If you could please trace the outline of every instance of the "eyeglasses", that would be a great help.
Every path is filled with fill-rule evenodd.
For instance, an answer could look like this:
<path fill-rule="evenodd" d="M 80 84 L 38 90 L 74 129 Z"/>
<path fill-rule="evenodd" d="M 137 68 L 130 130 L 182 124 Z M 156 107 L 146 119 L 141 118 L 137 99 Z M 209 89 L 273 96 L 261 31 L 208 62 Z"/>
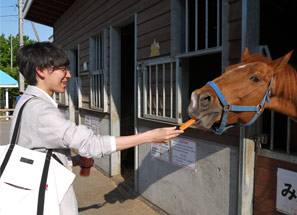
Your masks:
<path fill-rule="evenodd" d="M 56 67 L 52 66 L 51 69 L 52 67 L 52 72 L 57 71 L 55 70 L 59 70 L 65 73 L 66 75 L 68 71 L 69 73 L 70 71 L 70 67 L 69 66 L 65 67 L 67 66 Z"/>
<path fill-rule="evenodd" d="M 53 65 L 52 69 L 53 67 L 53 71 L 58 70 L 64 71 L 65 72 L 70 71 L 70 67 L 69 66 L 65 67 L 67 66 L 55 67 Z"/>

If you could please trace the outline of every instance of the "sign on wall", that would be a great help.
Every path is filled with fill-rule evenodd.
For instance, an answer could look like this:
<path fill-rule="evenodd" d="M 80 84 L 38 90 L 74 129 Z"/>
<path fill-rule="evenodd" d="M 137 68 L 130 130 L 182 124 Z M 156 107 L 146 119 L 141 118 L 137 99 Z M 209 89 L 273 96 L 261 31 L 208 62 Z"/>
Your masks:
<path fill-rule="evenodd" d="M 190 171 L 195 171 L 196 165 L 196 142 L 194 141 L 183 138 L 174 138 L 173 140 L 169 141 L 169 143 L 168 144 L 160 143 L 151 143 L 151 156 L 158 159 L 168 162 L 172 164 L 183 168 Z"/>
<path fill-rule="evenodd" d="M 290 215 L 297 215 L 297 172 L 289 171 L 284 169 L 278 168 L 277 175 L 277 191 L 276 206 L 277 210 L 283 213 Z"/>
<path fill-rule="evenodd" d="M 169 160 L 170 158 L 170 149 L 169 144 L 159 143 L 152 143 L 151 146 L 151 155 L 154 157 L 162 160 L 167 162 L 171 161 Z"/>
<path fill-rule="evenodd" d="M 151 45 L 151 51 L 150 56 L 152 57 L 161 55 L 160 54 L 160 46 L 159 41 L 158 43 L 155 39 Z"/>
<path fill-rule="evenodd" d="M 91 116 L 89 115 L 85 115 L 85 125 L 89 128 L 93 130 L 95 134 L 99 134 L 99 131 L 100 121 L 98 117 Z"/>
<path fill-rule="evenodd" d="M 183 167 L 191 171 L 193 171 L 195 170 L 196 158 L 196 142 L 194 142 L 194 141 L 182 138 L 174 138 L 172 141 L 172 164 L 182 167 Z"/>

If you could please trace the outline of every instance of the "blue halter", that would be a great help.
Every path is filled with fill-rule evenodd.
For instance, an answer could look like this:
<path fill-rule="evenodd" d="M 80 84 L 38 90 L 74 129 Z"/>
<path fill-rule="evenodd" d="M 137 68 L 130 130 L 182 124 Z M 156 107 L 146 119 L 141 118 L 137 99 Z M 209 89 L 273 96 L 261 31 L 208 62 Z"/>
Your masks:
<path fill-rule="evenodd" d="M 222 103 L 224 112 L 223 115 L 220 126 L 212 126 L 211 130 L 220 135 L 226 130 L 235 126 L 248 126 L 252 124 L 256 120 L 258 116 L 261 112 L 263 107 L 264 107 L 265 102 L 269 103 L 269 96 L 271 91 L 271 87 L 273 79 L 273 76 L 269 84 L 268 90 L 261 102 L 261 103 L 256 106 L 249 106 L 229 105 L 228 103 L 224 97 L 222 93 L 218 87 L 215 83 L 210 81 L 205 85 L 208 85 L 213 88 L 221 102 Z M 252 119 L 249 122 L 245 124 L 232 124 L 226 125 L 227 118 L 229 113 L 229 111 L 242 112 L 256 112 Z"/>

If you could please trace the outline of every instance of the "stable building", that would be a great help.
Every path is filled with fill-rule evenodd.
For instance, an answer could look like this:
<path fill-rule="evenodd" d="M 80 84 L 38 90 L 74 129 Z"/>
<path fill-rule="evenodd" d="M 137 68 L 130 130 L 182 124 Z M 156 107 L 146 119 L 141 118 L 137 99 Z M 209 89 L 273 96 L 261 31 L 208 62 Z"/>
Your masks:
<path fill-rule="evenodd" d="M 189 103 L 191 92 L 223 73 L 226 67 L 239 62 L 244 49 L 248 47 L 251 53 L 260 53 L 274 59 L 284 55 L 293 49 L 297 49 L 297 34 L 293 27 L 297 19 L 297 2 L 292 0 L 281 1 L 273 0 L 135 0 L 128 1 L 112 0 L 107 1 L 55 0 L 28 0 L 24 8 L 24 18 L 39 23 L 53 27 L 54 31 L 53 40 L 67 51 L 70 57 L 72 78 L 65 94 L 56 94 L 59 107 L 68 118 L 79 124 L 86 125 L 99 134 L 120 135 L 128 135 L 142 132 L 158 127 L 179 125 L 188 120 L 187 107 Z M 109 176 L 122 175 L 126 183 L 139 195 L 168 214 L 274 214 L 280 211 L 290 214 L 297 211 L 296 199 L 292 201 L 281 194 L 283 178 L 297 177 L 297 120 L 266 109 L 264 115 L 258 121 L 248 128 L 232 128 L 220 136 L 191 127 L 185 133 L 168 144 L 149 143 L 95 160 L 96 167 Z M 293 53 L 291 63 L 297 62 L 297 54 Z M 292 184 L 291 191 L 297 190 L 297 185 Z"/>

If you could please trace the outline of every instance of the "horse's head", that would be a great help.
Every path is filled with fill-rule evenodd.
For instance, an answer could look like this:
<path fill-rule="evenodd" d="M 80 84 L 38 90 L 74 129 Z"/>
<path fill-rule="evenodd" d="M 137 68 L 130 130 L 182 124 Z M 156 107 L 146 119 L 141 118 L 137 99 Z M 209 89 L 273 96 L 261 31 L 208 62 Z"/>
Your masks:
<path fill-rule="evenodd" d="M 288 63 L 292 52 L 276 60 L 272 61 L 265 57 L 257 54 L 251 56 L 247 48 L 243 55 L 240 63 L 227 67 L 225 72 L 217 78 L 203 87 L 192 92 L 190 104 L 188 108 L 188 113 L 191 118 L 197 119 L 196 126 L 203 130 L 207 130 L 220 123 L 223 123 L 224 119 L 226 125 L 243 124 L 251 123 L 259 117 L 263 111 L 268 100 L 270 88 L 273 78 L 277 72 L 281 71 L 284 66 Z M 245 111 L 242 111 L 241 106 L 247 107 Z M 220 132 L 216 132 L 219 134 L 223 132 L 223 127 Z M 254 106 L 251 110 L 250 106 Z M 259 114 L 255 115 L 256 111 Z"/>

